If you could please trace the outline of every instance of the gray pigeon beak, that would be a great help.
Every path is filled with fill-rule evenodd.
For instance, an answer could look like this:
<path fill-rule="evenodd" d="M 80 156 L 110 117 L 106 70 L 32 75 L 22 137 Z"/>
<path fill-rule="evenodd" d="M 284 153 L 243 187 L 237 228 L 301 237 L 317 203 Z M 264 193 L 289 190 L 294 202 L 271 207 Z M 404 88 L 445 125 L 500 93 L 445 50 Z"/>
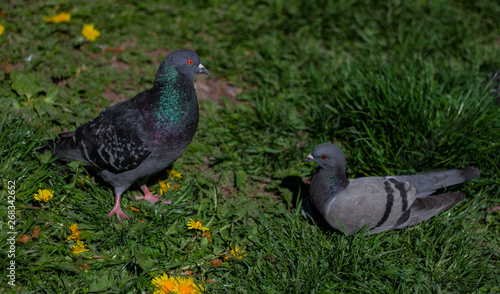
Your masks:
<path fill-rule="evenodd" d="M 204 73 L 208 75 L 210 75 L 209 71 L 200 63 L 198 67 L 198 73 Z"/>
<path fill-rule="evenodd" d="M 313 154 L 309 154 L 307 157 L 302 160 L 302 162 L 304 162 L 313 161 L 314 159 L 312 155 Z"/>

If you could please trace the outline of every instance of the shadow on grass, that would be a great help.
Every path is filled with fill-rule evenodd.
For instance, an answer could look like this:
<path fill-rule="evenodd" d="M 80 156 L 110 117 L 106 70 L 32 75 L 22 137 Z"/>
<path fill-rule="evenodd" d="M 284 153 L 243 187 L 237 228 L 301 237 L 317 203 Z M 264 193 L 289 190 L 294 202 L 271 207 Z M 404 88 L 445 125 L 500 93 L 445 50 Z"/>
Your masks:
<path fill-rule="evenodd" d="M 280 187 L 288 189 L 293 192 L 292 204 L 294 204 L 296 210 L 300 210 L 303 217 L 312 225 L 316 224 L 322 231 L 332 233 L 339 233 L 339 232 L 330 227 L 328 224 L 316 209 L 312 205 L 310 202 L 309 193 L 310 184 L 304 183 L 301 177 L 297 176 L 287 176 L 281 181 Z"/>

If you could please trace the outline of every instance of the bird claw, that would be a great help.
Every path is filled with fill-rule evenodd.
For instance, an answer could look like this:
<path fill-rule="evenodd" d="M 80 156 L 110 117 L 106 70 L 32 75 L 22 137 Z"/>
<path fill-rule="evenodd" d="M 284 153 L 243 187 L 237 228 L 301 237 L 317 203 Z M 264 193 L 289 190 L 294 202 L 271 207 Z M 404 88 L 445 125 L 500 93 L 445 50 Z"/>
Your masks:
<path fill-rule="evenodd" d="M 122 217 L 128 220 L 130 219 L 121 209 L 121 208 L 119 204 L 119 199 L 118 202 L 116 202 L 114 207 L 107 216 L 107 217 L 111 217 L 112 215 L 116 215 L 117 218 L 120 224 L 122 224 L 121 217 Z"/>
<path fill-rule="evenodd" d="M 115 211 L 115 209 L 113 209 L 107 216 L 107 217 L 111 217 L 114 213 L 116 215 L 117 219 L 120 224 L 123 224 L 121 218 L 122 217 L 128 220 L 131 219 L 120 209 L 119 211 Z"/>
<path fill-rule="evenodd" d="M 157 195 L 147 194 L 144 196 L 135 196 L 135 199 L 139 201 L 141 200 L 145 200 L 148 201 L 153 204 L 154 203 L 158 201 L 160 196 L 162 195 Z"/>
<path fill-rule="evenodd" d="M 161 195 L 152 195 L 148 188 L 145 186 L 141 186 L 141 188 L 143 191 L 144 192 L 144 196 L 135 196 L 135 199 L 139 201 L 141 200 L 145 200 L 153 204 L 159 201 L 165 204 L 170 204 L 173 202 L 169 200 L 160 200 Z"/>
<path fill-rule="evenodd" d="M 159 201 L 165 204 L 170 204 L 173 202 L 169 200 L 160 200 L 161 195 L 146 195 L 144 196 L 135 196 L 135 199 L 139 201 L 141 200 L 145 200 L 151 203 L 152 204 L 157 203 L 155 202 Z"/>

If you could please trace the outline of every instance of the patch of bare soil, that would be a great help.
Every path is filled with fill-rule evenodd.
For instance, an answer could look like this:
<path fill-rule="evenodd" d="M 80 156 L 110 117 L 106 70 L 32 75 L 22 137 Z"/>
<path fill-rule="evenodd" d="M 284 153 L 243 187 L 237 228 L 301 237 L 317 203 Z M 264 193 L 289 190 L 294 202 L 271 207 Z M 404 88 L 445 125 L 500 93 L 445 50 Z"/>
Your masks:
<path fill-rule="evenodd" d="M 126 70 L 131 67 L 130 66 L 130 65 L 124 62 L 117 60 L 117 56 L 115 55 L 111 57 L 111 67 L 117 68 L 121 70 Z"/>
<path fill-rule="evenodd" d="M 228 84 L 227 81 L 219 79 L 204 75 L 198 75 L 198 76 L 195 82 L 195 86 L 198 99 L 205 99 L 217 102 L 218 104 L 222 104 L 222 97 L 225 97 L 230 103 L 237 102 L 236 97 L 239 94 L 243 91 L 242 89 Z"/>
<path fill-rule="evenodd" d="M 161 63 L 161 62 L 168 54 L 172 52 L 172 51 L 161 48 L 158 49 L 153 51 L 149 54 L 149 55 L 153 57 L 153 58 L 152 62 L 155 63 Z"/>
<path fill-rule="evenodd" d="M 103 95 L 104 95 L 106 99 L 110 101 L 110 106 L 124 101 L 129 99 L 133 97 L 133 96 L 128 97 L 123 94 L 119 94 L 115 92 L 114 92 L 110 89 L 111 87 L 107 86 L 103 91 Z"/>
<path fill-rule="evenodd" d="M 5 74 L 10 75 L 14 70 L 18 70 L 20 71 L 24 70 L 24 64 L 18 63 L 16 64 L 10 63 L 10 59 L 6 57 L 2 57 L 1 59 L 0 57 L 0 71 L 4 72 Z"/>

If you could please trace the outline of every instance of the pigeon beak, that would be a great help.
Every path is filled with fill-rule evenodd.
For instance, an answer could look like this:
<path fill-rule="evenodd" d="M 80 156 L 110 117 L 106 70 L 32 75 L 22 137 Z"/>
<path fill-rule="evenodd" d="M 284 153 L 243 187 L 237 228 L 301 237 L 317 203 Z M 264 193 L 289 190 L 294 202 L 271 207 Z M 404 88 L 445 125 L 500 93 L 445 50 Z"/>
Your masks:
<path fill-rule="evenodd" d="M 200 63 L 198 67 L 198 73 L 204 73 L 208 75 L 210 75 L 209 71 Z"/>
<path fill-rule="evenodd" d="M 314 159 L 312 155 L 313 154 L 309 154 L 307 157 L 302 160 L 302 162 L 304 162 L 313 161 Z"/>

